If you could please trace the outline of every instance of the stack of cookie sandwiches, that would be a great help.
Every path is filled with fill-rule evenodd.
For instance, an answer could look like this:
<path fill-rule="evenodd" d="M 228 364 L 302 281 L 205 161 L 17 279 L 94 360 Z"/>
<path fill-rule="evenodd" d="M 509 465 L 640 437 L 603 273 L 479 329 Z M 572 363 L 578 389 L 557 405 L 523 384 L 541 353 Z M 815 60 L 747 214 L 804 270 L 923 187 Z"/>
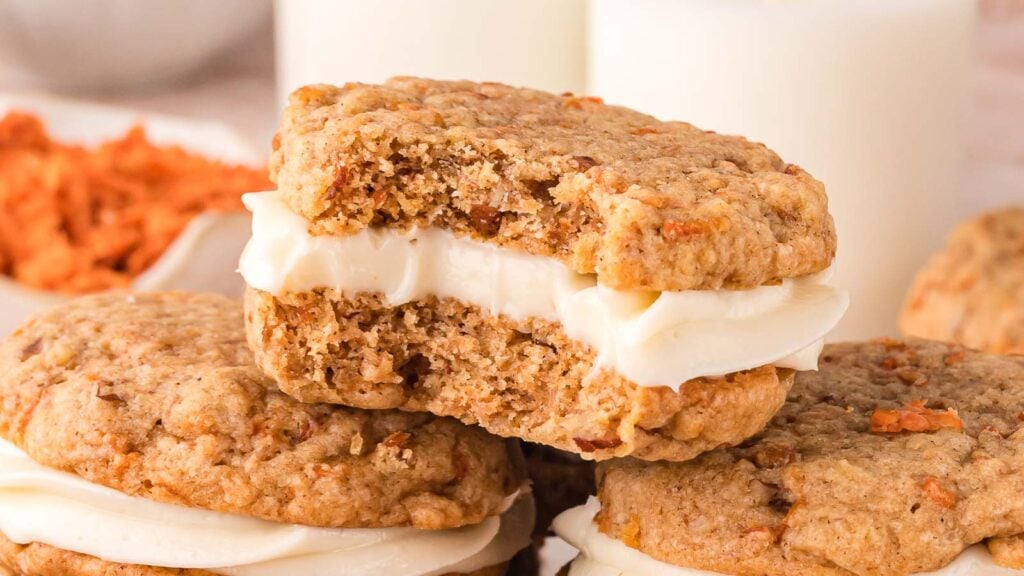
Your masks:
<path fill-rule="evenodd" d="M 837 243 L 822 184 L 762 145 L 655 118 L 591 98 L 552 94 L 500 85 L 398 78 L 381 85 L 309 86 L 292 94 L 276 143 L 270 170 L 279 190 L 245 199 L 254 214 L 253 236 L 239 267 L 247 282 L 247 334 L 259 366 L 297 400 L 452 416 L 501 436 L 519 438 L 600 460 L 616 457 L 682 461 L 719 446 L 736 444 L 761 430 L 783 403 L 796 370 L 815 368 L 823 337 L 846 311 L 846 295 L 826 282 Z"/>
<path fill-rule="evenodd" d="M 26 323 L 0 344 L 0 572 L 6 576 L 334 576 L 342 574 L 501 576 L 513 555 L 529 544 L 533 518 L 517 447 L 478 428 L 426 414 L 361 410 L 327 404 L 304 404 L 284 394 L 257 369 L 245 341 L 241 304 L 214 295 L 155 294 L 94 296 L 63 305 Z"/>
<path fill-rule="evenodd" d="M 555 531 L 582 552 L 565 572 L 571 576 L 689 576 L 721 574 L 743 576 L 901 576 L 912 574 L 951 576 L 1007 576 L 1024 574 L 1024 394 L 1024 357 L 993 355 L 926 340 L 881 340 L 826 346 L 820 371 L 798 374 L 788 402 L 762 433 L 737 446 L 717 449 L 685 463 L 646 462 L 630 459 L 605 462 L 598 466 L 598 495 L 584 506 L 567 511 L 555 520 Z"/>

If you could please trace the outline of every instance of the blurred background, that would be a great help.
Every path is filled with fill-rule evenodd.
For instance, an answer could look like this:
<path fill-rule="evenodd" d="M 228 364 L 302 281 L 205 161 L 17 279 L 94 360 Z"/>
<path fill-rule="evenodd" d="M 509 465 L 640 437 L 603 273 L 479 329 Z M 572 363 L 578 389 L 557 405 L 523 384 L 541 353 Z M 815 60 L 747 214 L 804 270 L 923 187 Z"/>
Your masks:
<path fill-rule="evenodd" d="M 986 209 L 1024 201 L 1024 0 L 792 0 L 363 0 L 225 0 L 213 3 L 196 0 L 82 0 L 68 4 L 33 0 L 0 0 L 0 108 L 31 108 L 55 134 L 80 143 L 112 138 L 128 128 L 125 113 L 149 125 L 151 137 L 214 157 L 263 166 L 287 92 L 306 83 L 376 82 L 397 74 L 499 81 L 551 90 L 591 94 L 668 119 L 682 119 L 715 131 L 741 134 L 763 142 L 825 182 L 841 236 L 835 282 L 851 289 L 853 306 L 837 337 L 862 337 L 895 332 L 895 319 L 909 280 L 956 220 Z M 171 271 L 175 274 L 203 278 L 210 270 Z"/>

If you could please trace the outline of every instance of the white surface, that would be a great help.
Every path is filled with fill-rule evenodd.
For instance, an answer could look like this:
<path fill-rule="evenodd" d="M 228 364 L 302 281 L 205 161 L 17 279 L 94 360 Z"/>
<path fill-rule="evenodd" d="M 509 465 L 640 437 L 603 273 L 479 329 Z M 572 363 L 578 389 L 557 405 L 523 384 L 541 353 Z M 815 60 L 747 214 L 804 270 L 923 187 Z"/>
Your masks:
<path fill-rule="evenodd" d="M 17 544 L 37 542 L 115 562 L 174 568 L 198 568 L 232 576 L 374 576 L 384 573 L 395 576 L 430 576 L 452 572 L 469 572 L 506 561 L 530 542 L 534 506 L 527 490 L 508 497 L 502 515 L 487 518 L 479 524 L 446 530 L 420 530 L 411 528 L 351 529 L 315 528 L 156 502 L 85 481 L 80 477 L 40 465 L 8 441 L 0 440 L 0 531 Z"/>
<path fill-rule="evenodd" d="M 490 80 L 560 92 L 584 89 L 584 0 L 373 0 L 276 0 L 275 5 L 278 66 L 278 103 L 283 104 L 288 93 L 301 85 L 316 83 L 379 82 L 394 75 L 410 75 L 446 79 Z"/>
<path fill-rule="evenodd" d="M 963 118 L 969 95 L 974 23 L 974 0 L 865 0 L 857 2 L 744 0 L 593 0 L 590 6 L 590 90 L 610 103 L 630 105 L 663 118 L 682 119 L 718 132 L 741 134 L 766 143 L 786 160 L 800 165 L 825 182 L 840 238 L 835 282 L 851 290 L 851 310 L 834 334 L 838 338 L 868 337 L 894 332 L 897 312 L 912 274 L 936 246 L 955 217 L 961 162 Z"/>
<path fill-rule="evenodd" d="M 160 144 L 175 144 L 194 152 L 231 162 L 255 165 L 262 164 L 261 156 L 233 131 L 222 124 L 183 119 L 30 94 L 0 94 L 0 116 L 14 109 L 28 111 L 41 117 L 51 134 L 59 140 L 90 145 L 120 136 L 137 123 L 144 125 L 151 140 Z M 186 290 L 216 292 L 231 296 L 240 296 L 244 287 L 242 279 L 235 271 L 236 263 L 249 234 L 250 219 L 247 213 L 233 214 L 203 214 L 193 220 L 152 267 L 137 278 L 132 287 L 141 290 Z M 66 300 L 67 296 L 39 291 L 22 286 L 9 279 L 0 277 L 0 299 L 6 303 L 0 310 L 0 334 L 7 334 L 29 315 Z"/>
<path fill-rule="evenodd" d="M 600 503 L 592 496 L 586 504 L 563 512 L 554 520 L 553 530 L 582 552 L 580 558 L 574 562 L 569 576 L 717 576 L 719 573 L 677 566 L 657 560 L 602 533 L 596 528 L 593 519 L 600 509 Z M 1005 568 L 996 565 L 984 545 L 976 545 L 962 552 L 951 564 L 937 571 L 916 574 L 918 576 L 1020 576 L 1024 571 Z"/>
<path fill-rule="evenodd" d="M 243 38 L 266 19 L 270 12 L 270 0 L 144 0 L 0 0 L 0 69 L 7 68 L 9 73 L 53 87 L 106 87 L 144 84 L 176 78 L 198 67 Z"/>
<path fill-rule="evenodd" d="M 542 318 L 560 324 L 569 338 L 591 345 L 597 352 L 596 365 L 609 367 L 640 386 L 667 386 L 675 389 L 693 378 L 722 375 L 771 364 L 799 370 L 815 369 L 823 338 L 844 314 L 848 303 L 846 293 L 827 284 L 827 273 L 741 291 L 722 290 L 663 292 L 619 291 L 598 284 L 596 275 L 577 274 L 556 258 L 534 255 L 456 236 L 448 230 L 429 228 L 403 232 L 388 228 L 368 228 L 347 236 L 309 235 L 307 220 L 291 211 L 277 192 L 247 194 L 243 200 L 253 214 L 253 235 L 241 258 L 239 269 L 249 286 L 275 294 L 331 288 L 349 292 L 382 292 L 386 305 L 397 306 L 431 296 L 453 298 L 473 304 L 495 316 L 504 315 L 514 319 Z"/>

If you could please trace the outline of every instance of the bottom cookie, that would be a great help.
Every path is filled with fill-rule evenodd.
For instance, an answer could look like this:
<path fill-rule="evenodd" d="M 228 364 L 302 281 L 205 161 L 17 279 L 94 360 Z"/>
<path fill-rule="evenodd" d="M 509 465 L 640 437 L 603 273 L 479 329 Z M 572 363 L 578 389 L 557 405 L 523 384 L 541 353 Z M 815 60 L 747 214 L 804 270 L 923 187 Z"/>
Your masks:
<path fill-rule="evenodd" d="M 242 333 L 242 310 L 238 303 L 221 297 L 173 293 L 95 296 L 77 300 L 32 319 L 0 343 L 0 563 L 8 572 L 30 576 L 335 576 L 339 575 L 437 576 L 448 573 L 499 576 L 517 552 L 530 546 L 535 513 L 516 445 L 451 420 L 424 415 L 301 404 L 279 392 L 256 370 Z"/>
<path fill-rule="evenodd" d="M 573 545 L 581 547 L 581 553 L 558 572 L 556 576 L 756 576 L 776 573 L 750 571 L 743 569 L 723 571 L 709 571 L 662 561 L 635 548 L 623 540 L 612 538 L 600 532 L 595 522 L 595 516 L 600 514 L 600 506 L 594 498 L 586 505 L 567 511 L 555 522 L 560 535 L 572 541 Z M 1018 576 L 1024 573 L 1019 562 L 1024 536 L 990 539 L 984 544 L 977 544 L 961 552 L 952 562 L 934 571 L 912 573 L 887 571 L 877 573 L 888 576 Z M 787 576 L 860 576 L 837 566 L 802 567 L 784 572 Z M 728 557 L 723 556 L 721 561 L 728 561 Z"/>
<path fill-rule="evenodd" d="M 98 558 L 37 543 L 21 545 L 15 543 L 0 533 L 0 576 L 217 576 L 216 572 L 193 569 L 179 569 L 123 564 L 105 561 Z M 528 576 L 535 573 L 524 567 L 524 562 L 517 557 L 508 563 L 504 563 L 467 573 L 449 574 L 444 576 Z M 509 570 L 510 565 L 516 565 L 516 570 Z M 525 566 L 530 565 L 526 559 Z"/>
<path fill-rule="evenodd" d="M 570 569 L 570 576 L 688 576 L 721 574 L 735 576 L 1021 576 L 1020 561 L 1024 553 L 1024 499 L 1024 358 L 976 353 L 957 346 L 919 340 L 886 340 L 825 346 L 819 372 L 800 372 L 786 405 L 763 432 L 739 446 L 719 448 L 688 462 L 644 462 L 622 458 L 597 465 L 597 496 L 583 506 L 565 512 L 554 521 L 555 532 L 582 552 Z"/>

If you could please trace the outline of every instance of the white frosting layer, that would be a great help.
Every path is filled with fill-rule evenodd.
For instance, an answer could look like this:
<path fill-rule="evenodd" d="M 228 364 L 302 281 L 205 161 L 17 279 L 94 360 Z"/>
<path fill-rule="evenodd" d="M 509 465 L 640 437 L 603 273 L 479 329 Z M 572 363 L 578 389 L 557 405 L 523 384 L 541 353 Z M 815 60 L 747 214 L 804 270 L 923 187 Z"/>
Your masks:
<path fill-rule="evenodd" d="M 529 543 L 533 522 L 533 502 L 527 493 L 509 499 L 507 512 L 478 524 L 456 529 L 429 531 L 406 528 L 359 529 L 330 529 L 272 522 L 254 518 L 161 503 L 127 495 L 36 463 L 16 447 L 0 439 L 0 531 L 17 544 L 37 542 L 115 562 L 174 568 L 197 568 L 231 576 L 375 576 L 381 574 L 400 576 L 432 576 L 453 572 L 467 572 L 504 562 Z"/>
<path fill-rule="evenodd" d="M 568 336 L 595 348 L 600 366 L 609 366 L 640 386 L 673 386 L 700 376 L 717 376 L 770 364 L 802 370 L 816 368 L 822 339 L 840 320 L 848 305 L 847 293 L 826 284 L 826 274 L 784 281 L 781 285 L 738 291 L 631 292 L 614 290 L 597 283 L 595 276 L 576 274 L 556 258 L 536 256 L 454 236 L 451 232 L 433 228 L 400 232 L 389 229 L 366 229 L 349 236 L 311 236 L 305 220 L 289 209 L 276 192 L 245 195 L 246 206 L 253 211 L 253 235 L 242 256 L 239 270 L 250 286 L 275 294 L 333 288 L 349 292 L 381 292 L 389 305 L 396 306 L 428 296 L 451 297 L 518 320 L 533 316 L 560 323 Z"/>
<path fill-rule="evenodd" d="M 569 576 L 724 576 L 719 573 L 678 566 L 657 560 L 600 532 L 593 521 L 600 508 L 598 499 L 591 497 L 585 505 L 568 510 L 557 517 L 553 523 L 553 529 L 558 535 L 580 551 L 580 555 L 572 563 Z M 976 545 L 964 551 L 949 565 L 937 571 L 917 574 L 919 576 L 1021 576 L 1024 572 L 997 566 L 983 545 Z"/>

